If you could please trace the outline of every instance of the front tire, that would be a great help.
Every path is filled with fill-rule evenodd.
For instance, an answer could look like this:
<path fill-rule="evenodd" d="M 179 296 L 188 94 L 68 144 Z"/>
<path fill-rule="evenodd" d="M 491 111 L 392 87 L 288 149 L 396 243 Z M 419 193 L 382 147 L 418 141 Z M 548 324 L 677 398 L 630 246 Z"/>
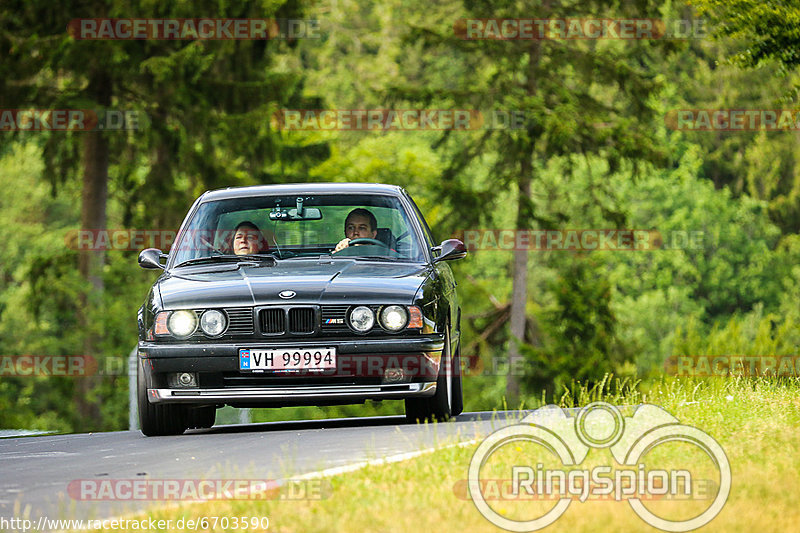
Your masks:
<path fill-rule="evenodd" d="M 449 327 L 445 327 L 445 342 L 439 369 L 436 392 L 431 398 L 410 398 L 405 400 L 407 420 L 412 423 L 430 421 L 445 421 L 461 413 L 463 409 L 463 399 L 461 383 L 459 353 L 460 355 L 460 346 L 457 350 L 454 358 L 451 351 Z"/>
<path fill-rule="evenodd" d="M 460 415 L 463 411 L 463 395 L 461 370 L 461 357 L 460 340 L 453 359 L 452 367 L 453 365 L 453 384 L 452 388 L 453 392 L 451 410 L 451 418 Z"/>
<path fill-rule="evenodd" d="M 182 405 L 172 404 L 161 405 L 150 403 L 147 397 L 147 390 L 150 385 L 150 378 L 144 373 L 143 363 L 140 359 L 137 366 L 137 402 L 141 432 L 146 436 L 180 435 L 187 429 L 188 415 L 186 407 Z"/>

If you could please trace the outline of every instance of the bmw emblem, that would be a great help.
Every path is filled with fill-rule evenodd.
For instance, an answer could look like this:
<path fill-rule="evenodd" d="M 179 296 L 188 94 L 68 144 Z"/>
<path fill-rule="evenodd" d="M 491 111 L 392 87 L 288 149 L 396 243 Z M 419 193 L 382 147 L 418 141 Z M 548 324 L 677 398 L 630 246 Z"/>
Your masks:
<path fill-rule="evenodd" d="M 296 292 L 291 290 L 284 290 L 279 293 L 279 297 L 283 299 L 290 299 L 296 296 Z"/>

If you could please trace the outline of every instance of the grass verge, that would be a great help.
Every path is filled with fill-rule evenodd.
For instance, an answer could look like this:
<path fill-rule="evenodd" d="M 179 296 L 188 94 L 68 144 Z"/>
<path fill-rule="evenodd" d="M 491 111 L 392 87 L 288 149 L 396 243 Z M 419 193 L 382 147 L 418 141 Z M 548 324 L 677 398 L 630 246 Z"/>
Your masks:
<path fill-rule="evenodd" d="M 662 406 L 685 424 L 700 428 L 718 441 L 727 455 L 732 471 L 732 488 L 727 503 L 720 513 L 703 531 L 792 531 L 800 521 L 795 495 L 800 472 L 800 383 L 795 379 L 676 380 L 665 379 L 629 389 L 629 393 L 606 396 L 600 390 L 588 391 L 565 403 L 582 403 L 588 400 L 607 399 L 624 403 L 634 400 Z M 235 516 L 269 518 L 269 530 L 287 532 L 455 531 L 492 531 L 497 529 L 481 516 L 463 490 L 471 457 L 477 445 L 451 447 L 401 462 L 365 468 L 329 478 L 321 498 L 259 501 L 217 501 L 167 509 L 151 508 L 145 516 L 176 521 L 203 517 L 229 517 L 228 529 L 219 522 L 199 531 L 234 531 L 230 519 Z M 624 501 L 575 501 L 547 531 L 603 531 L 656 530 L 643 522 Z M 679 464 L 685 468 L 702 470 L 704 458 L 677 448 L 659 458 L 666 464 Z M 493 507 L 510 517 L 521 519 L 532 518 L 531 512 L 540 502 L 495 503 Z M 535 457 L 522 453 L 523 457 L 500 457 L 491 467 L 499 472 L 522 460 L 531 465 Z M 587 458 L 588 464 L 614 464 L 607 450 L 592 450 Z"/>

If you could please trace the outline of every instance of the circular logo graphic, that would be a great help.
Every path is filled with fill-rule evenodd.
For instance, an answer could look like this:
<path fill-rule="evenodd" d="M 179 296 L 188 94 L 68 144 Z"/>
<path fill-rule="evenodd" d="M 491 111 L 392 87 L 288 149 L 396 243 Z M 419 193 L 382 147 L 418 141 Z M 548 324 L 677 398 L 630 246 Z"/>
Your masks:
<path fill-rule="evenodd" d="M 554 507 L 538 518 L 531 520 L 514 520 L 501 515 L 488 504 L 481 488 L 481 470 L 491 455 L 506 445 L 520 441 L 529 441 L 541 446 L 560 460 L 565 470 L 573 468 L 583 462 L 589 448 L 609 448 L 616 461 L 623 466 L 642 468 L 641 459 L 656 446 L 670 442 L 681 442 L 696 446 L 708 456 L 719 473 L 719 489 L 711 505 L 698 515 L 685 520 L 668 520 L 655 514 L 645 507 L 640 498 L 634 496 L 627 499 L 633 511 L 644 521 L 654 527 L 671 532 L 683 532 L 696 529 L 710 522 L 724 507 L 731 489 L 731 470 L 727 457 L 719 443 L 701 429 L 681 424 L 664 409 L 653 405 L 639 406 L 633 416 L 626 419 L 618 408 L 605 402 L 594 402 L 580 409 L 571 421 L 568 410 L 550 406 L 535 410 L 520 423 L 503 428 L 491 434 L 478 446 L 470 462 L 468 476 L 469 495 L 479 512 L 494 525 L 509 531 L 518 532 L 536 531 L 553 523 L 566 511 L 572 500 L 570 494 L 562 493 Z M 586 470 L 587 477 L 594 473 Z M 613 465 L 603 466 L 607 470 Z"/>
<path fill-rule="evenodd" d="M 578 438 L 589 447 L 598 448 L 610 447 L 621 439 L 624 429 L 624 418 L 619 409 L 605 402 L 594 402 L 582 408 L 575 419 L 575 427 Z"/>

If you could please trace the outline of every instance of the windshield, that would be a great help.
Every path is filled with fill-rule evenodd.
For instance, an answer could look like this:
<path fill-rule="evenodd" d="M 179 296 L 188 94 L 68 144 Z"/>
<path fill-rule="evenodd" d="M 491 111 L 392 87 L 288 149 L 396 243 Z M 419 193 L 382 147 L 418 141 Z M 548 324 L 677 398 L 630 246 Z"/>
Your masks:
<path fill-rule="evenodd" d="M 417 235 L 402 204 L 397 197 L 373 195 L 329 195 L 297 196 L 250 197 L 214 201 L 202 203 L 173 247 L 174 266 L 208 260 L 262 259 L 269 256 L 279 259 L 312 257 L 330 253 L 332 257 L 350 257 L 374 260 L 401 261 L 423 261 L 424 257 Z"/>

